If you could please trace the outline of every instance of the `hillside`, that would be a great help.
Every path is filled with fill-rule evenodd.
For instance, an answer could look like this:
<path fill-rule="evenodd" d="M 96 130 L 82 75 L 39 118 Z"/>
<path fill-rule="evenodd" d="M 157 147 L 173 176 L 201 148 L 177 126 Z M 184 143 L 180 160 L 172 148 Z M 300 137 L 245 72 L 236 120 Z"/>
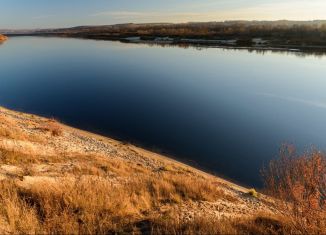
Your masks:
<path fill-rule="evenodd" d="M 206 234 L 246 234 L 267 233 L 285 229 L 282 222 L 287 221 L 277 212 L 274 200 L 268 197 L 213 176 L 168 158 L 134 146 L 63 125 L 54 120 L 28 114 L 13 111 L 0 107 L 0 207 L 0 233 L 79 233 L 83 234 L 127 232 L 165 234 L 191 234 L 199 232 Z"/>

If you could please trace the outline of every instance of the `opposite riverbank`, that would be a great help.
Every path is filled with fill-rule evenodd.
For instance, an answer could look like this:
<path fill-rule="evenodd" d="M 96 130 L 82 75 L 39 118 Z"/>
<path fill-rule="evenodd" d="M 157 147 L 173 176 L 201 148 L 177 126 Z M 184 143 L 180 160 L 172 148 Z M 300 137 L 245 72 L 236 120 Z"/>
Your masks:
<path fill-rule="evenodd" d="M 4 30 L 0 32 L 12 36 L 25 36 L 29 35 L 36 36 L 50 36 L 104 40 L 118 40 L 124 42 L 136 42 L 165 45 L 190 46 L 198 46 L 202 47 L 211 46 L 218 47 L 245 48 L 261 50 L 284 50 L 314 53 L 324 53 L 326 50 L 325 37 L 326 21 L 322 20 L 306 21 L 292 21 L 281 20 L 277 21 L 235 21 L 213 22 L 166 23 L 147 23 L 143 24 L 131 23 L 111 25 L 105 25 L 81 26 L 66 28 L 34 29 L 16 30 Z"/>

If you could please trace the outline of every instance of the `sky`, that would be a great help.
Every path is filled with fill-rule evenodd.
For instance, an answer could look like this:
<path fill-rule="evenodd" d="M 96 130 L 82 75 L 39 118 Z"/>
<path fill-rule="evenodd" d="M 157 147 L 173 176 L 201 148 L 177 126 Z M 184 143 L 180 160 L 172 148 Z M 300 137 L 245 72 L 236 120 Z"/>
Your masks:
<path fill-rule="evenodd" d="M 84 25 L 104 25 L 120 23 L 137 23 L 160 22 L 176 23 L 181 22 L 215 21 L 236 20 L 279 20 L 283 19 L 292 20 L 305 20 L 326 19 L 326 0 L 0 0 L 0 29 L 25 29 L 66 27 Z"/>

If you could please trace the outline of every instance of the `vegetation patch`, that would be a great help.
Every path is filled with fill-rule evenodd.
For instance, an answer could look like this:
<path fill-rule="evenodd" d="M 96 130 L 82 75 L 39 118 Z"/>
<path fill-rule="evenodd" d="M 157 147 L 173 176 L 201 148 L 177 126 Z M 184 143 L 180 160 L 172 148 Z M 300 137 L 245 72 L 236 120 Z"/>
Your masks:
<path fill-rule="evenodd" d="M 248 191 L 248 195 L 253 196 L 251 197 L 258 198 L 259 197 L 259 193 L 253 188 L 249 190 Z"/>

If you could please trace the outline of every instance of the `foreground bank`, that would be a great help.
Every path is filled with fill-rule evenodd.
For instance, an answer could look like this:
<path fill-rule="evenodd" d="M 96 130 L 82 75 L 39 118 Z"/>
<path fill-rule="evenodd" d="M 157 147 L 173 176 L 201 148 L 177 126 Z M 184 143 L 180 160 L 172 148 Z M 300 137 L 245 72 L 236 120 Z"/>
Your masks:
<path fill-rule="evenodd" d="M 268 233 L 273 230 L 285 231 L 284 219 L 278 210 L 274 200 L 265 196 L 236 185 L 160 155 L 123 143 L 66 126 L 53 120 L 0 108 L 0 177 L 1 181 L 0 194 L 0 233 L 82 233 L 110 233 L 123 232 L 172 234 L 177 233 L 194 233 L 199 231 L 205 234 L 231 234 Z"/>

